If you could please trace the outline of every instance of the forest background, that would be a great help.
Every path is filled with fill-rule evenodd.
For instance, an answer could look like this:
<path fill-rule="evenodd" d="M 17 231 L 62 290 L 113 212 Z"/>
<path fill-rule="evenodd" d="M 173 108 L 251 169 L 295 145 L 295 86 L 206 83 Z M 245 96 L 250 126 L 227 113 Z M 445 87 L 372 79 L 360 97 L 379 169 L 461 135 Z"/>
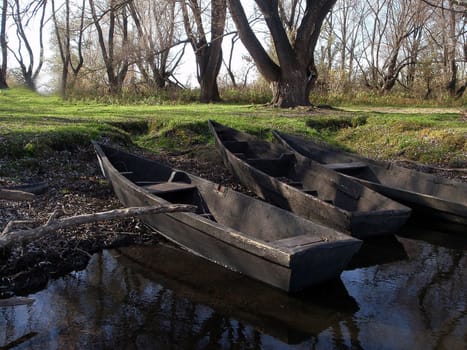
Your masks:
<path fill-rule="evenodd" d="M 103 101 L 135 101 L 151 104 L 172 102 L 217 101 L 256 103 L 272 102 L 283 107 L 307 104 L 311 91 L 311 102 L 320 104 L 361 103 L 444 105 L 465 105 L 464 93 L 467 83 L 466 2 L 449 0 L 344 0 L 320 2 L 319 6 L 310 1 L 289 0 L 269 1 L 139 0 L 2 0 L 2 14 L 0 42 L 2 50 L 0 86 L 22 84 L 33 90 L 57 91 L 68 99 L 97 99 Z M 298 74 L 286 64 L 298 56 L 296 66 L 300 65 L 300 56 L 306 56 L 302 76 L 287 85 L 309 85 L 305 91 L 294 90 L 295 97 L 305 93 L 306 97 L 292 100 L 277 95 L 285 94 L 280 86 L 286 78 Z M 304 44 L 312 54 L 302 55 L 300 34 L 310 36 Z M 305 30 L 310 12 L 314 15 L 311 22 L 317 28 Z M 247 38 L 250 33 L 259 44 L 255 48 Z M 242 15 L 246 16 L 248 31 L 242 28 Z"/>

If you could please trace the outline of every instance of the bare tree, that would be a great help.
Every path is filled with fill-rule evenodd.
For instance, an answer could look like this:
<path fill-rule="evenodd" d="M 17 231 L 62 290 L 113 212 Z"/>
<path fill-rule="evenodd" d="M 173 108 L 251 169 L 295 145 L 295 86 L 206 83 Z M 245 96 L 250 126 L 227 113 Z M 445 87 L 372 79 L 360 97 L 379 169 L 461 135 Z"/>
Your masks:
<path fill-rule="evenodd" d="M 231 37 L 229 53 L 227 58 L 223 57 L 223 63 L 226 70 L 228 78 L 234 88 L 242 87 L 242 88 L 246 86 L 248 82 L 248 78 L 251 71 L 254 67 L 254 63 L 249 55 L 243 55 L 241 58 L 244 65 L 244 69 L 240 72 L 235 72 L 234 70 L 233 63 L 234 59 L 238 59 L 238 56 L 236 56 L 235 48 L 236 44 L 240 38 L 237 32 L 232 33 Z M 241 85 L 239 85 L 239 80 L 241 80 Z"/>
<path fill-rule="evenodd" d="M 0 22 L 0 39 L 1 55 L 0 78 L 0 89 L 8 88 L 7 79 L 7 57 L 8 59 L 7 50 L 6 28 L 7 18 L 8 0 L 3 0 L 2 4 L 2 8 Z"/>
<path fill-rule="evenodd" d="M 157 88 L 165 88 L 167 84 L 174 85 L 181 85 L 174 76 L 175 70 L 179 67 L 187 41 L 180 39 L 180 34 L 177 21 L 178 13 L 176 6 L 176 0 L 164 0 L 155 2 L 148 0 L 137 1 L 129 1 L 129 9 L 135 25 L 137 36 L 134 43 L 133 58 L 145 82 L 151 86 Z M 175 49 L 180 46 L 182 49 Z"/>
<path fill-rule="evenodd" d="M 352 0 L 339 0 L 336 5 L 332 13 L 335 17 L 335 24 L 333 30 L 333 37 L 334 37 L 339 50 L 339 73 L 337 79 L 340 81 L 341 87 L 344 91 L 353 88 L 352 83 L 355 73 L 354 68 L 357 52 L 357 46 L 360 40 L 359 36 L 364 20 L 363 10 L 361 5 L 362 1 Z"/>
<path fill-rule="evenodd" d="M 85 26 L 84 20 L 86 4 L 86 0 L 81 0 L 81 5 L 78 6 L 77 17 L 77 21 L 70 17 L 73 15 L 70 0 L 66 0 L 61 11 L 56 7 L 55 0 L 51 0 L 52 10 L 52 16 L 54 24 L 54 30 L 60 55 L 62 65 L 62 69 L 60 84 L 60 91 L 62 96 L 66 96 L 67 92 L 70 69 L 73 74 L 73 82 L 75 81 L 84 63 L 83 50 L 83 37 Z"/>
<path fill-rule="evenodd" d="M 130 65 L 128 48 L 129 50 L 128 21 L 129 17 L 127 9 L 128 1 L 122 0 L 110 0 L 105 8 L 101 8 L 99 14 L 94 0 L 89 0 L 89 3 L 94 25 L 96 29 L 100 48 L 106 71 L 109 87 L 111 93 L 120 93 Z M 104 28 L 102 23 L 106 22 L 107 39 L 104 35 Z"/>
<path fill-rule="evenodd" d="M 422 31 L 425 19 L 423 15 L 424 11 L 424 5 L 420 2 L 416 0 L 402 0 L 398 1 L 389 1 L 387 5 L 388 26 L 389 30 L 385 33 L 387 53 L 381 72 L 382 73 L 381 92 L 386 93 L 390 92 L 396 83 L 400 73 L 405 67 L 410 66 L 414 69 L 417 59 Z M 410 50 L 406 51 L 406 56 L 401 55 L 403 46 L 407 44 L 410 38 L 414 39 Z"/>
<path fill-rule="evenodd" d="M 382 93 L 389 93 L 394 87 L 397 82 L 408 88 L 410 84 L 403 84 L 399 78 L 402 70 L 409 68 L 410 79 L 413 81 L 422 38 L 423 29 L 426 23 L 426 4 L 417 0 L 367 0 L 367 20 L 362 32 L 362 39 L 364 43 L 364 57 L 366 62 L 359 65 L 364 73 L 367 86 Z"/>
<path fill-rule="evenodd" d="M 461 19 L 457 15 L 455 6 L 458 1 L 449 0 L 445 5 L 443 0 L 440 16 L 440 19 L 443 24 L 442 44 L 443 48 L 443 66 L 446 77 L 446 89 L 450 96 L 454 97 L 456 96 L 458 81 L 457 46 L 459 35 L 465 35 L 465 26 L 459 33 L 457 30 L 457 21 Z"/>
<path fill-rule="evenodd" d="M 47 0 L 34 0 L 24 4 L 18 0 L 14 0 L 11 6 L 12 8 L 13 19 L 16 27 L 16 33 L 18 44 L 18 48 L 16 51 L 9 48 L 19 65 L 25 85 L 31 89 L 36 90 L 37 79 L 44 63 L 44 44 L 43 40 L 44 34 L 44 29 L 46 20 L 45 16 L 46 14 Z M 35 67 L 35 54 L 31 44 L 31 39 L 26 32 L 26 28 L 37 15 L 39 16 L 39 23 L 35 31 L 38 36 L 39 50 L 38 63 Z"/>
<path fill-rule="evenodd" d="M 429 56 L 431 63 L 431 70 L 438 72 L 432 77 L 433 84 L 429 83 L 452 97 L 460 97 L 464 92 L 467 85 L 466 67 L 467 63 L 466 46 L 466 17 L 465 4 L 451 0 L 423 1 L 433 8 L 433 12 L 430 23 L 426 28 L 428 35 L 427 41 L 430 48 Z"/>
<path fill-rule="evenodd" d="M 205 103 L 216 101 L 220 101 L 220 96 L 217 82 L 217 78 L 222 64 L 222 43 L 224 32 L 226 17 L 226 0 L 212 0 L 209 7 L 204 4 L 202 0 L 179 0 L 182 10 L 185 29 L 187 35 L 195 54 L 197 69 L 197 76 L 201 92 L 200 101 Z M 210 21 L 210 33 L 205 30 L 205 25 L 206 21 Z M 210 7 L 210 17 L 204 12 Z M 210 40 L 208 38 L 208 34 L 210 34 Z"/>
<path fill-rule="evenodd" d="M 277 62 L 268 53 L 262 45 L 261 41 L 251 27 L 240 0 L 228 0 L 229 8 L 242 41 L 257 65 L 259 71 L 267 81 L 271 83 L 273 94 L 272 104 L 281 107 L 291 107 L 310 104 L 309 97 L 311 89 L 316 81 L 317 75 L 314 58 L 314 52 L 324 19 L 333 6 L 336 0 L 316 1 L 308 0 L 304 1 L 276 0 L 271 1 L 255 0 L 263 18 L 274 46 Z"/>
<path fill-rule="evenodd" d="M 335 13 L 332 10 L 325 19 L 322 28 L 319 39 L 319 50 L 316 54 L 315 61 L 316 68 L 319 76 L 318 85 L 319 90 L 329 92 L 333 83 L 333 66 L 340 65 L 336 62 L 336 57 L 340 49 L 337 44 L 336 29 L 334 21 L 335 17 Z"/>

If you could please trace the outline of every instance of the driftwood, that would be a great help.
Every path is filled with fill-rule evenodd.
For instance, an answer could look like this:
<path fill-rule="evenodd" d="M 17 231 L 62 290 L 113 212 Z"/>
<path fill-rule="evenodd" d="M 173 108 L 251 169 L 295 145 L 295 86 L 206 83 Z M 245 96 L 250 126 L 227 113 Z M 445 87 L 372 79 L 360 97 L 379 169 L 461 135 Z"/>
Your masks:
<path fill-rule="evenodd" d="M 13 341 L 9 343 L 2 346 L 0 346 L 0 350 L 5 350 L 12 349 L 31 339 L 37 335 L 39 333 L 35 332 L 30 332 Z"/>
<path fill-rule="evenodd" d="M 19 190 L 11 189 L 0 189 L 0 199 L 6 200 L 17 201 L 29 201 L 34 199 L 35 195 L 32 193 Z"/>
<path fill-rule="evenodd" d="M 6 299 L 0 299 L 0 307 L 13 307 L 18 306 L 29 305 L 33 304 L 35 300 L 31 298 L 18 296 L 17 297 L 13 297 Z M 1 350 L 1 346 L 0 349 Z"/>
<path fill-rule="evenodd" d="M 55 211 L 50 217 L 46 224 L 34 228 L 20 229 L 15 231 L 14 227 L 29 225 L 35 223 L 30 221 L 10 221 L 3 231 L 0 235 L 0 249 L 16 243 L 34 239 L 39 237 L 46 233 L 72 226 L 108 220 L 139 216 L 139 215 L 184 212 L 191 212 L 195 211 L 196 207 L 191 205 L 167 205 L 169 206 L 156 207 L 152 206 L 148 207 L 131 207 L 122 209 L 118 209 L 97 213 L 80 215 L 76 216 L 57 219 L 60 213 L 59 211 Z"/>
<path fill-rule="evenodd" d="M 48 184 L 44 182 L 37 183 L 27 184 L 12 186 L 10 187 L 0 188 L 0 200 L 23 201 L 29 201 L 34 199 L 36 194 L 37 195 L 45 193 L 48 189 Z"/>
<path fill-rule="evenodd" d="M 36 195 L 42 194 L 46 192 L 49 188 L 48 184 L 45 182 L 38 182 L 34 183 L 31 183 L 19 185 L 8 187 L 6 189 L 23 191 L 26 192 L 32 193 Z"/>

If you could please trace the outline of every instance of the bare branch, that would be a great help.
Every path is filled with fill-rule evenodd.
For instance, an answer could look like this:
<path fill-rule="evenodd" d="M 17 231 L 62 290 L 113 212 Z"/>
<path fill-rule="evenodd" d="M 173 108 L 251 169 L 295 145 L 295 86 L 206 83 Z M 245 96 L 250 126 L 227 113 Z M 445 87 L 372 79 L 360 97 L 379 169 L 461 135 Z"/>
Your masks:
<path fill-rule="evenodd" d="M 170 205 L 166 206 L 134 207 L 119 209 L 96 213 L 80 215 L 56 220 L 51 217 L 46 224 L 35 228 L 13 231 L 13 227 L 15 226 L 15 222 L 8 224 L 8 231 L 6 228 L 0 236 L 0 249 L 8 246 L 12 244 L 21 242 L 37 238 L 46 233 L 73 226 L 96 222 L 151 214 L 151 215 L 164 213 L 191 212 L 195 211 L 197 207 L 190 205 Z M 55 216 L 55 211 L 52 215 Z"/>

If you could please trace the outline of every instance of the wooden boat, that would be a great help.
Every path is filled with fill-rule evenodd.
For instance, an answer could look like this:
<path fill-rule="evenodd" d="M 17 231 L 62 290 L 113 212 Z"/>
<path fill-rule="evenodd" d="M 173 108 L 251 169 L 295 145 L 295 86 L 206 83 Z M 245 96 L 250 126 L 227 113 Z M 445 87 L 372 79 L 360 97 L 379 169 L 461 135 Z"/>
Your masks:
<path fill-rule="evenodd" d="M 211 261 L 287 291 L 296 291 L 321 282 L 338 277 L 353 255 L 360 247 L 362 242 L 340 232 L 305 219 L 261 201 L 182 171 L 172 169 L 155 161 L 145 159 L 104 145 L 93 143 L 103 173 L 111 184 L 116 195 L 125 206 L 166 205 L 170 203 L 194 204 L 198 209 L 196 213 L 179 213 L 152 215 L 146 215 L 141 218 L 146 224 L 170 240 L 184 248 Z"/>
<path fill-rule="evenodd" d="M 216 145 L 226 166 L 236 175 L 243 184 L 255 192 L 258 196 L 308 219 L 318 220 L 330 226 L 346 230 L 358 237 L 366 237 L 397 232 L 410 216 L 410 209 L 336 172 L 326 168 L 308 158 L 290 152 L 286 147 L 261 140 L 253 136 L 222 125 L 213 121 L 209 121 L 209 126 L 214 135 Z"/>
<path fill-rule="evenodd" d="M 289 135 L 275 131 L 274 136 L 292 151 L 296 153 L 307 157 L 322 164 L 329 169 L 336 170 L 384 195 L 400 202 L 412 208 L 416 215 L 431 222 L 437 221 L 443 226 L 443 222 L 456 224 L 459 228 L 463 227 L 464 233 L 467 222 L 467 184 L 395 165 L 387 162 L 373 160 L 354 154 L 339 150 L 324 144 L 318 143 L 295 136 Z"/>

